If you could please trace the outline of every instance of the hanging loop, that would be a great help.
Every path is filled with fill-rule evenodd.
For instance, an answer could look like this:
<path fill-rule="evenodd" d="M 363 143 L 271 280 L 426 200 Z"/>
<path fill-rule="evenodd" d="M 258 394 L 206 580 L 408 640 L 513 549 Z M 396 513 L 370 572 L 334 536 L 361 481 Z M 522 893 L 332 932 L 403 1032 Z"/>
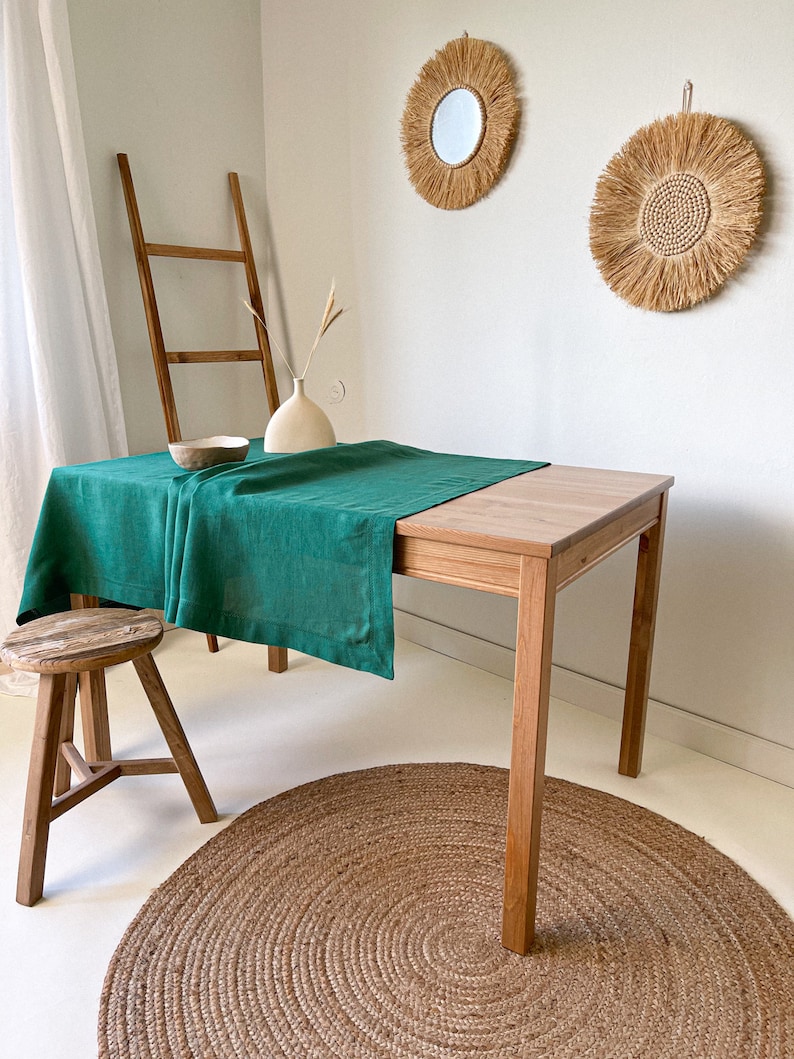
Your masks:
<path fill-rule="evenodd" d="M 686 80 L 684 84 L 683 91 L 682 112 L 688 114 L 691 112 L 693 86 L 691 80 Z"/>

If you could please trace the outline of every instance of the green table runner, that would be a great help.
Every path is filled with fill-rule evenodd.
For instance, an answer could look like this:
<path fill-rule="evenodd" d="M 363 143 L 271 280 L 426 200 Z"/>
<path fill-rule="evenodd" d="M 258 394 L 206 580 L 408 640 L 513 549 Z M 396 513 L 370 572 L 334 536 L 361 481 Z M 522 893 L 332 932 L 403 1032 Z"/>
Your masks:
<path fill-rule="evenodd" d="M 263 454 L 261 439 L 256 439 L 246 461 L 189 473 L 179 470 L 166 452 L 55 469 L 47 489 L 28 567 L 18 621 L 69 607 L 68 592 L 90 594 L 128 604 L 163 609 L 167 620 L 184 627 L 247 641 L 289 647 L 347 666 L 389 677 L 393 676 L 393 618 L 391 584 L 395 520 L 504 479 L 536 469 L 544 463 L 439 454 L 381 440 L 287 455 Z"/>

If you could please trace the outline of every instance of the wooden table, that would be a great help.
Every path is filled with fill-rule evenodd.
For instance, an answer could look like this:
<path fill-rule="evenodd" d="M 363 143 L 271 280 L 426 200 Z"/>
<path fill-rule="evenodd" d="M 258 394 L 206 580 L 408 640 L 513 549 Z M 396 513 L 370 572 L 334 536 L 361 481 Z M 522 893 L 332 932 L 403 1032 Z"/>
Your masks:
<path fill-rule="evenodd" d="M 396 522 L 393 571 L 415 577 L 518 598 L 518 622 L 505 869 L 502 944 L 517 953 L 528 953 L 534 937 L 546 741 L 556 593 L 627 543 L 639 537 L 637 568 L 619 768 L 621 775 L 637 776 L 640 771 L 668 491 L 674 482 L 672 477 L 551 465 L 499 483 Z M 81 673 L 81 703 L 87 758 L 101 760 L 111 758 L 102 675 Z M 285 650 L 270 648 L 270 666 L 277 670 L 284 668 Z M 74 605 L 96 605 L 92 597 L 73 597 Z"/>
<path fill-rule="evenodd" d="M 620 774 L 637 777 L 641 763 L 668 491 L 673 483 L 672 477 L 551 465 L 492 486 L 399 521 L 396 526 L 394 570 L 402 574 L 519 598 L 502 932 L 502 945 L 523 955 L 534 940 L 536 898 L 556 593 L 637 536 L 639 543 L 619 765 Z"/>

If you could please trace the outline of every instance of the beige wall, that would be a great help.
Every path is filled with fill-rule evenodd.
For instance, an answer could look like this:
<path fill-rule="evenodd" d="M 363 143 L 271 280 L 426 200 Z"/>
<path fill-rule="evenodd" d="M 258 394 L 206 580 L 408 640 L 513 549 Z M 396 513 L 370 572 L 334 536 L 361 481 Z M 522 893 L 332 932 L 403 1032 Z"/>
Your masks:
<path fill-rule="evenodd" d="M 265 205 L 265 166 L 259 0 L 137 0 L 133 3 L 68 0 L 78 91 L 113 332 L 116 345 L 130 448 L 133 453 L 165 448 L 166 438 L 116 160 L 117 151 L 129 154 L 145 234 L 151 241 L 234 248 L 239 246 L 227 177 L 228 170 L 239 173 L 263 285 L 269 268 Z M 250 316 L 239 300 L 248 294 L 241 265 L 162 260 L 152 262 L 165 339 L 169 348 L 246 348 L 256 344 Z M 261 372 L 255 364 L 178 366 L 172 370 L 183 437 L 220 433 L 262 436 L 268 415 Z"/>

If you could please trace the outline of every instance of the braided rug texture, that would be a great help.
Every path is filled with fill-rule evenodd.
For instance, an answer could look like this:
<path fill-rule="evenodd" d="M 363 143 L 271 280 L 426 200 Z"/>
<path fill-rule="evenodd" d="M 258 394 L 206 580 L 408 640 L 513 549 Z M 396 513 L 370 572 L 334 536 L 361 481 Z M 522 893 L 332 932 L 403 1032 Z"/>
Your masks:
<path fill-rule="evenodd" d="M 508 772 L 502 769 L 464 764 L 420 764 L 375 768 L 314 781 L 256 806 L 207 843 L 155 891 L 128 929 L 110 964 L 100 1004 L 99 1059 L 137 1057 L 164 1059 L 323 1059 L 330 1056 L 351 1059 L 498 1059 L 533 1057 L 609 1059 L 783 1059 L 794 1056 L 794 922 L 745 872 L 701 839 L 641 807 L 564 781 L 548 779 L 544 809 L 537 943 L 527 958 L 508 952 L 499 943 Z"/>

